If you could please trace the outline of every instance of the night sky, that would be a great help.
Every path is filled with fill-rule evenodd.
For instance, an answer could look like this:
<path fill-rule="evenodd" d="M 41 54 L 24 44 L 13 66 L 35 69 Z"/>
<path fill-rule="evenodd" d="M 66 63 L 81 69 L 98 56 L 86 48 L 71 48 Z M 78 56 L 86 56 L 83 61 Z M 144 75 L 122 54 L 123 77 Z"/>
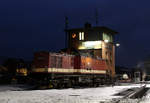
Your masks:
<path fill-rule="evenodd" d="M 0 3 L 0 56 L 12 57 L 16 57 L 23 58 L 27 60 L 32 60 L 34 51 L 45 50 L 53 51 L 57 51 L 65 47 L 64 18 L 67 15 L 69 19 L 69 28 L 78 27 L 83 27 L 84 23 L 88 21 L 94 25 L 95 25 L 95 8 L 99 9 L 98 10 L 99 19 L 99 26 L 106 26 L 119 32 L 117 39 L 120 44 L 121 44 L 119 48 L 116 48 L 117 53 L 116 58 L 117 65 L 121 65 L 130 67 L 134 67 L 139 62 L 143 59 L 150 54 L 150 48 L 149 44 L 150 40 L 150 0 L 1 0 Z"/>

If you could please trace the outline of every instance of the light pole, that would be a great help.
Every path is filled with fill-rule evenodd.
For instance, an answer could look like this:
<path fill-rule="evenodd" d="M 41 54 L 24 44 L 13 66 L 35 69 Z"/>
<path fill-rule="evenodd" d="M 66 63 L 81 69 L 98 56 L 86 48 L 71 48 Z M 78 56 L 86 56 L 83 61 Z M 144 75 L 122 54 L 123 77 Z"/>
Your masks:
<path fill-rule="evenodd" d="M 136 83 L 140 81 L 141 76 L 139 71 L 138 71 L 134 73 L 135 83 L 136 81 Z"/>
<path fill-rule="evenodd" d="M 120 47 L 120 43 L 115 43 L 114 45 L 115 45 L 116 49 Z M 116 68 L 116 58 L 118 57 L 116 56 L 117 53 L 116 53 L 117 50 L 115 50 L 115 68 Z M 119 79 L 118 79 L 118 77 L 116 76 L 117 81 L 116 82 L 118 82 Z M 115 69 L 115 72 L 116 72 L 116 69 Z M 116 74 L 116 73 L 115 74 Z"/>

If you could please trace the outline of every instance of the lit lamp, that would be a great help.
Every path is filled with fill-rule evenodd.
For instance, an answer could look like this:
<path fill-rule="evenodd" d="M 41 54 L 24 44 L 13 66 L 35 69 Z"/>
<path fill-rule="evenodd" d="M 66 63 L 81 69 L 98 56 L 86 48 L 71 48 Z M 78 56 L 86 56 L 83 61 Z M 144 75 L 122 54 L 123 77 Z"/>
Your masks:
<path fill-rule="evenodd" d="M 103 41 L 106 43 L 108 43 L 110 41 L 106 39 L 106 40 Z"/>
<path fill-rule="evenodd" d="M 116 43 L 116 46 L 119 47 L 121 45 L 118 43 Z"/>

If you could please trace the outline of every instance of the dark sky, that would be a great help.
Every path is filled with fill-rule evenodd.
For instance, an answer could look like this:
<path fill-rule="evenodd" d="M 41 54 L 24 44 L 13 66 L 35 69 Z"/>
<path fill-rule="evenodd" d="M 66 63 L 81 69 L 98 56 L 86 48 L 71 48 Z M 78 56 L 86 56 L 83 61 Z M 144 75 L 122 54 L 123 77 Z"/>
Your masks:
<path fill-rule="evenodd" d="M 98 8 L 99 18 L 99 26 L 106 26 L 111 28 L 119 32 L 118 36 L 117 38 L 121 45 L 117 50 L 117 56 L 116 60 L 117 64 L 132 67 L 134 66 L 144 58 L 150 54 L 150 32 L 149 34 L 150 26 L 150 5 L 149 7 L 150 1 L 148 0 L 0 0 L 0 36 L 1 34 L 0 41 L 0 56 L 15 57 L 21 57 L 31 61 L 34 51 L 43 50 L 56 51 L 64 47 L 64 40 L 65 36 L 64 29 L 64 17 L 66 14 L 69 18 L 69 28 L 78 27 L 82 27 L 86 21 L 88 21 L 95 25 L 95 8 Z"/>

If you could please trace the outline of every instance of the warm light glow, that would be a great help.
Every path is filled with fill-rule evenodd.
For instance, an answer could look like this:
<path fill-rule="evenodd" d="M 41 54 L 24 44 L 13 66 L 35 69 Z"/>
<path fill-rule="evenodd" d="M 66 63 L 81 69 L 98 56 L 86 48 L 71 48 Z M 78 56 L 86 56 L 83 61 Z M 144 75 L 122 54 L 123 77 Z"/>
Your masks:
<path fill-rule="evenodd" d="M 81 43 L 78 49 L 98 49 L 102 48 L 102 41 L 87 41 L 85 42 L 81 42 Z"/>
<path fill-rule="evenodd" d="M 72 35 L 72 38 L 75 38 L 76 36 L 76 34 L 74 32 Z"/>
<path fill-rule="evenodd" d="M 108 43 L 110 41 L 108 40 L 104 40 L 105 43 Z"/>
<path fill-rule="evenodd" d="M 81 46 L 80 45 L 78 49 L 87 49 L 85 47 Z"/>

